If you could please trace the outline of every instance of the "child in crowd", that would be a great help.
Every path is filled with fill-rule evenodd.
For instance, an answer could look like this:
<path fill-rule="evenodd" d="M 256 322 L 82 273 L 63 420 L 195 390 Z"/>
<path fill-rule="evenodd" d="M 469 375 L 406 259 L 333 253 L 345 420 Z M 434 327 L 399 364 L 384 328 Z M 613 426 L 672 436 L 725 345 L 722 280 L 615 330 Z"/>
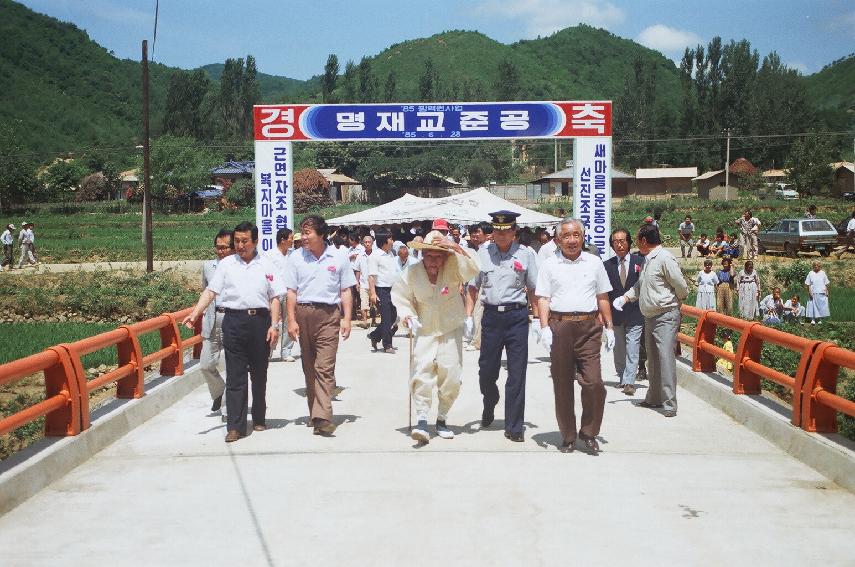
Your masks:
<path fill-rule="evenodd" d="M 719 284 L 719 280 L 717 274 L 712 271 L 712 260 L 707 258 L 704 262 L 704 269 L 698 273 L 696 280 L 698 286 L 697 291 L 696 305 L 699 309 L 712 310 L 716 310 L 716 299 L 715 286 Z"/>
<path fill-rule="evenodd" d="M 799 324 L 803 324 L 804 320 L 803 320 L 806 311 L 804 306 L 800 304 L 800 300 L 798 295 L 793 295 L 792 298 L 787 300 L 784 304 L 784 308 L 783 317 L 785 322 L 799 322 Z"/>
<path fill-rule="evenodd" d="M 703 257 L 707 257 L 710 253 L 710 247 L 711 243 L 708 238 L 706 233 L 702 233 L 700 239 L 697 241 L 696 248 L 699 254 Z"/>
<path fill-rule="evenodd" d="M 721 261 L 721 269 L 716 272 L 719 282 L 716 288 L 716 310 L 720 313 L 728 315 L 732 315 L 733 307 L 733 294 L 736 284 L 736 274 L 729 257 L 723 257 Z"/>
<path fill-rule="evenodd" d="M 783 322 L 784 304 L 781 298 L 781 291 L 779 287 L 774 287 L 772 293 L 763 298 L 760 303 L 760 310 L 763 317 L 763 323 L 771 325 L 776 325 Z"/>
<path fill-rule="evenodd" d="M 732 333 L 728 328 L 721 331 L 724 342 L 722 349 L 730 353 L 735 353 L 732 341 Z M 719 372 L 726 374 L 731 374 L 733 369 L 733 363 L 723 358 L 719 358 L 716 365 Z"/>

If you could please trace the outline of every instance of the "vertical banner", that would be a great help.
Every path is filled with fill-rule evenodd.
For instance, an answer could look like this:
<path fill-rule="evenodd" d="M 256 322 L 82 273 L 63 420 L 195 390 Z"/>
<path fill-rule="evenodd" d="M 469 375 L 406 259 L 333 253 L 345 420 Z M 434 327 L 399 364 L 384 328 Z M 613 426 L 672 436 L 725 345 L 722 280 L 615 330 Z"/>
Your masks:
<path fill-rule="evenodd" d="M 601 256 L 605 259 L 613 254 L 608 240 L 611 232 L 611 193 L 612 142 L 610 137 L 579 137 L 574 140 L 574 157 L 573 216 L 584 221 L 586 229 L 586 240 L 595 244 L 600 251 Z"/>
<path fill-rule="evenodd" d="M 255 174 L 256 222 L 259 232 L 258 248 L 261 253 L 276 247 L 275 235 L 280 228 L 293 228 L 293 196 L 292 141 L 277 141 L 255 140 Z"/>

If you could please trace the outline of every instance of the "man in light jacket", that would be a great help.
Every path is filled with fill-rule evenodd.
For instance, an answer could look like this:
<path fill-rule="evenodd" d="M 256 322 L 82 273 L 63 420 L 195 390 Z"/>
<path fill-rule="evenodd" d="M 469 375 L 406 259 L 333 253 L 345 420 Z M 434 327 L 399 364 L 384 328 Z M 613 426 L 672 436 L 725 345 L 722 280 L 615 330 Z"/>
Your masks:
<path fill-rule="evenodd" d="M 675 257 L 661 245 L 661 237 L 658 227 L 644 224 L 639 230 L 637 242 L 640 253 L 646 258 L 635 286 L 613 302 L 615 309 L 621 310 L 627 301 L 638 301 L 640 310 L 645 319 L 644 336 L 647 355 L 649 386 L 646 398 L 639 406 L 650 408 L 663 408 L 664 417 L 675 417 L 677 413 L 676 386 L 676 359 L 675 354 L 677 335 L 681 320 L 680 305 L 688 295 L 688 287 Z"/>
<path fill-rule="evenodd" d="M 459 244 L 449 240 L 438 231 L 431 231 L 422 243 L 413 242 L 412 247 L 422 250 L 423 262 L 407 267 L 392 287 L 391 297 L 401 319 L 412 331 L 415 338 L 410 388 L 417 415 L 417 425 L 411 432 L 412 438 L 423 443 L 430 442 L 427 421 L 432 401 L 432 391 L 435 384 L 438 391 L 438 405 L 436 434 L 449 440 L 455 436 L 446 423 L 447 415 L 459 392 L 461 380 L 463 329 L 466 312 L 463 299 L 459 291 L 461 285 L 475 277 L 479 271 L 478 262 L 463 250 Z"/>

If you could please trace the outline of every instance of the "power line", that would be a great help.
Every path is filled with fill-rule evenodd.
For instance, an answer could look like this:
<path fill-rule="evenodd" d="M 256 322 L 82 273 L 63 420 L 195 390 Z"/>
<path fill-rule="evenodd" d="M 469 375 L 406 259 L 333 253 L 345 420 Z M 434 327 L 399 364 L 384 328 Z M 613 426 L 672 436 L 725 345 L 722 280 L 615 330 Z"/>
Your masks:
<path fill-rule="evenodd" d="M 156 0 L 154 26 L 153 36 L 151 57 L 151 61 L 154 62 L 155 58 L 155 51 L 157 35 L 158 20 L 159 12 L 159 0 Z"/>

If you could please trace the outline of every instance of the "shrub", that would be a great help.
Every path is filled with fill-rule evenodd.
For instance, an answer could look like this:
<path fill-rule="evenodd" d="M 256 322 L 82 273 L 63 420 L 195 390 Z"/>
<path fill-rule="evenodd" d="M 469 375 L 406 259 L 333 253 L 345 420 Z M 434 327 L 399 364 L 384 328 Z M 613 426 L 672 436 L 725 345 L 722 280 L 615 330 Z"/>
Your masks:
<path fill-rule="evenodd" d="M 799 260 L 786 265 L 781 265 L 776 267 L 773 272 L 774 276 L 785 288 L 802 286 L 811 268 L 810 263 Z"/>
<path fill-rule="evenodd" d="M 255 206 L 255 189 L 254 182 L 250 179 L 239 179 L 232 184 L 225 192 L 226 200 L 230 203 L 239 207 Z"/>

